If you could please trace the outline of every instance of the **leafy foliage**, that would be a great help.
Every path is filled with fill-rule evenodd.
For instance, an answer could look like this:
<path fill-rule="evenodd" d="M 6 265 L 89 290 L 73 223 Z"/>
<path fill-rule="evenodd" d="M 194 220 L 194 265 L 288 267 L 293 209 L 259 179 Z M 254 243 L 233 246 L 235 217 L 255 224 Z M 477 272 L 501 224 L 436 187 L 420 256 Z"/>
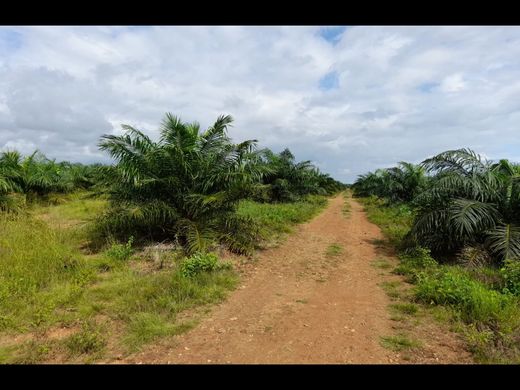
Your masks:
<path fill-rule="evenodd" d="M 520 165 L 503 160 L 494 163 L 486 160 L 470 149 L 459 149 L 446 151 L 425 160 L 418 165 L 401 162 L 397 167 L 377 170 L 360 176 L 353 186 L 354 192 L 357 196 L 375 196 L 385 199 L 391 204 L 404 202 L 412 208 L 415 216 L 410 232 L 407 236 L 408 243 L 425 246 L 432 250 L 436 256 L 449 257 L 462 252 L 464 248 L 479 247 L 487 251 L 497 260 L 520 259 Z"/>
<path fill-rule="evenodd" d="M 104 254 L 109 258 L 118 261 L 124 261 L 129 259 L 133 253 L 132 244 L 135 239 L 132 235 L 128 240 L 126 244 L 114 243 Z"/>
<path fill-rule="evenodd" d="M 515 295 L 520 296 L 520 262 L 511 260 L 506 260 L 504 266 L 499 270 L 505 282 L 505 287 L 507 291 Z"/>
<path fill-rule="evenodd" d="M 424 161 L 421 165 L 433 175 L 429 188 L 415 198 L 414 203 L 417 207 L 417 214 L 411 233 L 420 242 L 438 252 L 452 253 L 465 246 L 484 245 L 497 259 L 520 259 L 520 167 L 505 160 L 493 164 L 484 160 L 476 153 L 468 149 L 461 149 L 444 152 Z"/>
<path fill-rule="evenodd" d="M 320 172 L 310 161 L 306 161 L 296 162 L 295 157 L 288 148 L 277 154 L 268 149 L 262 150 L 262 163 L 266 169 L 266 173 L 263 178 L 263 186 L 259 186 L 253 196 L 254 200 L 268 202 L 290 202 L 300 200 L 304 195 L 313 194 L 330 195 L 345 189 L 345 185 L 335 180 L 328 175 Z"/>
<path fill-rule="evenodd" d="M 72 164 L 68 162 L 55 163 L 55 160 L 50 160 L 37 150 L 29 156 L 23 157 L 17 151 L 7 151 L 0 154 L 0 210 L 9 211 L 19 211 L 27 201 L 33 201 L 47 196 L 52 193 L 60 193 L 69 192 L 76 189 L 85 189 L 93 187 L 99 179 L 99 165 L 83 165 L 78 163 Z"/>
<path fill-rule="evenodd" d="M 379 169 L 374 172 L 370 172 L 364 175 L 360 175 L 352 187 L 356 196 L 369 196 L 374 195 L 382 198 L 386 198 L 394 202 L 406 202 L 410 201 L 419 193 L 423 190 L 427 183 L 427 179 L 423 168 L 414 164 L 405 162 L 400 162 L 398 166 L 391 168 L 383 169 Z"/>
<path fill-rule="evenodd" d="M 212 271 L 216 269 L 218 265 L 218 258 L 215 254 L 211 253 L 203 253 L 199 252 L 186 259 L 182 264 L 181 269 L 181 274 L 185 277 L 192 277 L 197 274 L 201 272 L 208 272 Z"/>
<path fill-rule="evenodd" d="M 216 240 L 225 243 L 235 252 L 250 253 L 257 230 L 251 219 L 236 216 L 238 202 L 252 192 L 258 184 L 266 170 L 260 159 L 259 152 L 255 150 L 255 140 L 249 140 L 234 145 L 227 135 L 227 128 L 232 122 L 232 116 L 220 116 L 212 126 L 203 132 L 198 123 L 183 123 L 180 119 L 168 113 L 162 122 L 160 140 L 156 143 L 140 131 L 124 124 L 125 135 L 104 135 L 99 146 L 117 161 L 117 165 L 109 172 L 111 184 L 108 191 L 112 205 L 100 222 L 100 228 L 108 235 L 119 237 L 131 235 L 153 239 L 177 239 L 189 253 L 207 250 Z"/>

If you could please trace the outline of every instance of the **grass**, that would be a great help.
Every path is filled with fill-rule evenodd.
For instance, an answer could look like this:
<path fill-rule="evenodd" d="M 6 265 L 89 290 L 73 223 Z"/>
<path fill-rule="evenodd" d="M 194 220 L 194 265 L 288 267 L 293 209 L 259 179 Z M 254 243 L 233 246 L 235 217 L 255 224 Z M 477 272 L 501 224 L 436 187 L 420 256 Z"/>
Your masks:
<path fill-rule="evenodd" d="M 52 343 L 33 340 L 31 340 L 21 344 L 18 348 L 12 347 L 4 348 L 4 354 L 0 349 L 0 363 L 9 364 L 37 364 L 42 362 L 47 357 L 50 351 Z"/>
<path fill-rule="evenodd" d="M 238 276 L 230 264 L 212 261 L 210 268 L 199 262 L 187 262 L 177 252 L 169 250 L 160 256 L 168 258 L 167 267 L 159 266 L 142 271 L 144 265 L 150 262 L 150 255 L 135 248 L 131 240 L 125 243 L 113 242 L 101 252 L 91 253 L 83 248 L 88 248 L 90 222 L 107 207 L 104 199 L 90 197 L 88 193 L 80 192 L 74 194 L 51 197 L 46 203 L 32 206 L 29 212 L 18 216 L 0 216 L 0 288 L 0 337 L 8 338 L 26 332 L 28 341 L 0 346 L 0 363 L 37 363 L 58 356 L 76 361 L 92 362 L 104 355 L 110 340 L 110 351 L 132 353 L 148 343 L 187 331 L 196 324 L 198 309 L 220 301 L 237 285 Z M 294 225 L 310 219 L 326 206 L 328 200 L 322 196 L 310 196 L 299 202 L 288 204 L 267 204 L 245 201 L 240 204 L 239 213 L 251 217 L 262 226 L 262 235 L 265 240 L 274 240 L 291 231 Z M 79 323 L 80 327 L 74 334 L 59 340 L 47 340 L 46 335 L 49 330 L 63 327 L 76 328 Z"/>
<path fill-rule="evenodd" d="M 375 259 L 372 264 L 373 264 L 374 267 L 381 269 L 388 269 L 392 268 L 392 265 L 385 259 Z"/>
<path fill-rule="evenodd" d="M 463 334 L 468 345 L 477 361 L 484 363 L 520 363 L 520 299 L 506 290 L 502 271 L 492 267 L 483 267 L 472 269 L 450 264 L 440 264 L 432 258 L 428 250 L 419 247 L 404 249 L 403 240 L 412 222 L 413 214 L 407 206 L 386 205 L 384 201 L 374 198 L 361 199 L 370 220 L 380 226 L 391 244 L 401 250 L 399 266 L 394 269 L 394 273 L 405 276 L 407 281 L 414 284 L 412 300 L 432 309 L 433 317 L 442 322 L 449 322 L 454 330 Z M 382 284 L 388 295 L 395 297 L 400 296 L 394 285 Z M 398 304 L 400 308 L 393 304 L 393 311 L 414 311 L 411 306 Z M 398 340 L 387 342 L 396 344 Z"/>
<path fill-rule="evenodd" d="M 352 195 L 350 190 L 346 190 L 343 194 L 344 198 L 344 204 L 342 210 L 342 214 L 346 217 L 348 218 L 350 216 L 351 210 L 351 205 L 349 199 L 350 199 Z"/>
<path fill-rule="evenodd" d="M 172 256 L 173 265 L 144 274 L 133 267 L 132 262 L 137 263 L 147 260 L 128 243 L 124 245 L 115 243 L 104 251 L 93 255 L 82 252 L 79 245 L 86 240 L 87 230 L 78 221 L 88 221 L 91 212 L 102 208 L 97 200 L 80 197 L 68 199 L 56 206 L 36 206 L 27 214 L 0 218 L 0 298 L 0 336 L 10 336 L 28 332 L 30 342 L 5 345 L 0 348 L 0 363 L 35 363 L 46 359 L 49 354 L 64 353 L 71 358 L 86 361 L 100 357 L 107 343 L 106 336 L 111 328 L 119 331 L 111 335 L 117 349 L 129 352 L 137 350 L 144 344 L 160 337 L 182 333 L 193 326 L 194 321 L 189 318 L 177 319 L 178 315 L 190 309 L 220 301 L 237 285 L 238 277 L 228 264 L 220 264 L 213 272 L 199 272 L 191 277 L 182 276 L 179 257 Z M 47 331 L 54 328 L 75 326 L 83 323 L 80 331 L 57 343 L 41 343 Z M 104 318 L 106 329 L 99 328 L 97 318 Z M 133 252 L 132 261 L 128 261 Z"/>
<path fill-rule="evenodd" d="M 107 207 L 108 201 L 102 197 L 93 197 L 91 193 L 83 191 L 79 191 L 73 193 L 53 196 L 52 201 L 39 206 L 35 205 L 32 210 L 34 214 L 40 217 L 53 226 L 60 227 L 68 227 L 91 221 Z"/>
<path fill-rule="evenodd" d="M 385 348 L 398 352 L 409 349 L 420 348 L 422 344 L 417 340 L 412 339 L 408 336 L 404 334 L 398 334 L 400 335 L 381 337 L 380 340 L 380 344 Z"/>
<path fill-rule="evenodd" d="M 303 200 L 292 203 L 280 203 L 276 204 L 262 203 L 249 200 L 241 201 L 238 208 L 238 214 L 242 216 L 250 217 L 261 226 L 261 238 L 267 242 L 279 239 L 280 237 L 293 231 L 293 226 L 309 220 L 316 215 L 327 205 L 327 197 L 312 195 L 304 198 Z"/>
<path fill-rule="evenodd" d="M 341 245 L 335 243 L 333 244 L 332 244 L 327 247 L 326 254 L 327 257 L 333 257 L 341 255 L 343 251 L 343 249 Z"/>
<path fill-rule="evenodd" d="M 103 351 L 107 344 L 106 338 L 104 329 L 100 327 L 92 322 L 85 322 L 83 325 L 81 330 L 65 339 L 64 343 L 68 350 L 70 356 L 74 356 L 86 354 L 98 353 Z"/>
<path fill-rule="evenodd" d="M 418 313 L 418 306 L 412 303 L 398 303 L 390 305 L 391 310 L 395 311 L 397 313 L 409 315 L 414 316 Z"/>
<path fill-rule="evenodd" d="M 398 247 L 400 246 L 404 237 L 411 227 L 413 214 L 411 209 L 405 205 L 389 205 L 383 200 L 373 197 L 361 198 L 358 199 L 363 205 L 367 213 L 369 221 L 379 226 L 391 245 Z"/>
<path fill-rule="evenodd" d="M 381 286 L 388 296 L 395 299 L 399 297 L 400 293 L 398 288 L 401 284 L 401 282 L 397 281 L 386 281 L 382 283 L 381 282 Z"/>

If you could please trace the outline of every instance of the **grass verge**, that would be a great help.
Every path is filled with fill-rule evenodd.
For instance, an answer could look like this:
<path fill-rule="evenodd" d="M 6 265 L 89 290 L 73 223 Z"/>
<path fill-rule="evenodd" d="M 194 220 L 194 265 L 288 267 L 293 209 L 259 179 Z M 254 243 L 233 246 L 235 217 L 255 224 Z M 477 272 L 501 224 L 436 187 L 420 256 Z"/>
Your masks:
<path fill-rule="evenodd" d="M 520 363 L 520 305 L 519 298 L 506 290 L 498 270 L 487 267 L 482 267 L 476 270 L 448 264 L 440 264 L 432 258 L 428 250 L 420 247 L 403 250 L 403 239 L 412 223 L 413 213 L 407 205 L 388 205 L 383 201 L 376 198 L 359 199 L 364 204 L 370 221 L 379 225 L 391 245 L 401 249 L 399 266 L 392 272 L 405 276 L 407 281 L 414 284 L 411 299 L 428 307 L 443 309 L 434 311 L 434 317 L 450 322 L 453 329 L 463 334 L 469 348 L 473 353 L 476 361 L 484 363 Z M 390 296 L 400 296 L 394 285 L 388 284 L 382 286 Z M 387 345 L 399 344 L 398 340 L 387 340 Z M 416 310 L 406 306 L 400 306 L 402 310 Z"/>

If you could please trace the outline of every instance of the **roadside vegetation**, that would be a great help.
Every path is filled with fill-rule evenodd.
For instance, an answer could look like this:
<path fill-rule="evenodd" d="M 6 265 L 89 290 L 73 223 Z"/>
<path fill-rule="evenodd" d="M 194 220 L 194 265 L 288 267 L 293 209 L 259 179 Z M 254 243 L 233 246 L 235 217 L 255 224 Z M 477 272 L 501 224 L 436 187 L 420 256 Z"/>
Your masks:
<path fill-rule="evenodd" d="M 239 276 L 232 262 L 220 257 L 228 251 L 248 256 L 256 250 L 281 239 L 296 224 L 309 220 L 327 204 L 327 197 L 343 190 L 345 186 L 322 173 L 309 162 L 297 162 L 288 149 L 279 154 L 257 149 L 255 140 L 248 140 L 235 145 L 227 135 L 227 127 L 233 122 L 230 116 L 220 116 L 213 125 L 203 131 L 197 123 L 186 123 L 168 113 L 162 122 L 159 141 L 155 141 L 139 130 L 125 125 L 123 136 L 105 135 L 98 145 L 114 159 L 114 165 L 85 165 L 54 161 L 37 152 L 27 157 L 11 150 L 0 153 L 0 340 L 0 363 L 91 362 L 125 356 L 162 337 L 176 335 L 193 327 L 208 305 L 222 300 L 238 284 Z"/>
<path fill-rule="evenodd" d="M 366 209 L 370 220 L 381 227 L 390 245 L 399 250 L 400 264 L 392 272 L 405 276 L 407 281 L 414 284 L 411 299 L 444 314 L 437 316 L 450 323 L 453 329 L 463 334 L 468 346 L 478 361 L 489 363 L 520 363 L 520 236 L 517 231 L 520 225 L 520 165 L 505 160 L 488 162 L 471 150 L 462 149 L 444 152 L 417 165 L 401 163 L 398 167 L 362 175 L 353 186 L 354 195 L 359 197 Z"/>

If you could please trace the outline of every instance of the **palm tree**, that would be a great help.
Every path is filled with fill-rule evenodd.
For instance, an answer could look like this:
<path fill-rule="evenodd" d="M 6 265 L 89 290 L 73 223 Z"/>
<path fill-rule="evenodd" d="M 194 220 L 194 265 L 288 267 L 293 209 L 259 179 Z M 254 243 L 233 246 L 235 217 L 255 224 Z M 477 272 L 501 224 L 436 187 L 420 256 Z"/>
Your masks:
<path fill-rule="evenodd" d="M 417 214 L 410 234 L 419 242 L 436 251 L 451 253 L 464 246 L 482 244 L 486 246 L 490 252 L 500 259 L 520 259 L 520 166 L 505 160 L 492 164 L 470 149 L 459 149 L 446 151 L 426 160 L 421 164 L 429 173 L 434 174 L 430 187 L 415 198 L 414 202 L 417 207 Z"/>
<path fill-rule="evenodd" d="M 356 196 L 369 196 L 374 195 L 388 200 L 394 202 L 409 202 L 426 187 L 427 180 L 424 169 L 420 166 L 405 162 L 401 162 L 395 167 L 383 169 L 378 169 L 374 172 L 359 176 L 353 186 L 354 191 Z"/>
<path fill-rule="evenodd" d="M 180 119 L 167 112 L 160 129 L 160 140 L 156 143 L 139 130 L 127 125 L 122 126 L 126 133 L 120 136 L 104 135 L 99 143 L 100 149 L 106 151 L 116 160 L 117 164 L 111 171 L 111 186 L 109 192 L 112 205 L 100 224 L 106 233 L 121 236 L 132 234 L 143 235 L 153 239 L 164 238 L 177 238 L 189 253 L 205 249 L 216 240 L 226 243 L 234 251 L 246 253 L 250 252 L 257 232 L 251 220 L 237 216 L 236 210 L 239 200 L 247 196 L 262 177 L 264 171 L 259 154 L 255 149 L 256 140 L 249 140 L 234 145 L 227 135 L 227 128 L 232 122 L 232 116 L 220 116 L 213 125 L 203 132 L 198 123 L 183 123 Z"/>
<path fill-rule="evenodd" d="M 306 161 L 296 162 L 294 155 L 286 148 L 277 155 L 268 149 L 262 151 L 263 164 L 266 166 L 266 173 L 263 179 L 263 186 L 260 195 L 254 197 L 258 200 L 274 202 L 283 202 L 294 201 L 307 194 L 319 194 L 328 195 L 344 189 L 343 185 L 326 174 L 321 173 L 310 161 Z"/>

